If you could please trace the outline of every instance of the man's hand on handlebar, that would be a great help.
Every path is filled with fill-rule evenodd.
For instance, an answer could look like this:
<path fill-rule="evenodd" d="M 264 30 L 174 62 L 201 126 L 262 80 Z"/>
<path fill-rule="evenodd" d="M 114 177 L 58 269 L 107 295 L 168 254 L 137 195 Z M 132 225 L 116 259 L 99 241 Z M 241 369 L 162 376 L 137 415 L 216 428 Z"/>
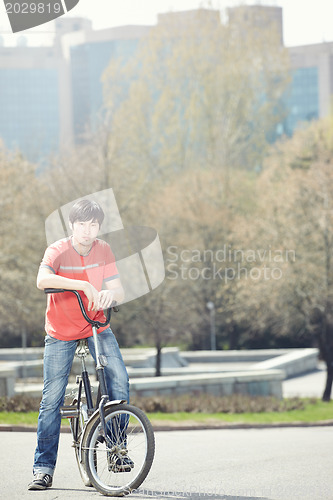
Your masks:
<path fill-rule="evenodd" d="M 115 305 L 114 296 L 114 292 L 111 290 L 103 290 L 99 292 L 98 310 L 104 310 L 109 308 L 113 305 Z"/>
<path fill-rule="evenodd" d="M 88 300 L 88 311 L 95 311 L 108 309 L 114 305 L 114 292 L 110 290 L 103 290 L 99 292 L 97 290 L 94 286 L 87 282 L 87 284 L 84 288 L 83 292 L 84 292 Z"/>
<path fill-rule="evenodd" d="M 99 304 L 99 293 L 95 287 L 88 282 L 85 283 L 87 283 L 83 290 L 88 300 L 88 311 L 93 310 L 91 311 L 96 311 L 100 309 Z"/>

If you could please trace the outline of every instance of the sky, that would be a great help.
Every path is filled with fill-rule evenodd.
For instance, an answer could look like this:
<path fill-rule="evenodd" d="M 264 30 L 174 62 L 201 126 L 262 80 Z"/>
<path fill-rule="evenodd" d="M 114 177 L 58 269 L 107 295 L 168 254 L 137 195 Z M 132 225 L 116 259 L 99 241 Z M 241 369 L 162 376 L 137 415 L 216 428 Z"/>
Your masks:
<path fill-rule="evenodd" d="M 259 0 L 255 1 L 247 0 L 211 0 L 211 5 L 222 10 L 226 8 L 241 4 L 256 4 L 282 6 L 283 10 L 284 34 L 284 42 L 286 46 L 293 46 L 333 41 L 333 0 Z M 156 24 L 158 13 L 173 11 L 194 9 L 208 2 L 196 0 L 80 0 L 77 6 L 67 15 L 85 17 L 92 20 L 94 29 L 98 29 L 131 24 L 146 24 L 151 25 Z M 0 0 L 0 33 L 6 45 L 15 45 L 19 37 L 27 36 L 29 45 L 41 45 L 49 43 L 53 36 L 55 23 L 51 22 L 44 25 L 15 35 L 11 33 L 9 22 L 4 7 L 4 3 Z M 23 0 L 11 0 L 14 2 Z"/>

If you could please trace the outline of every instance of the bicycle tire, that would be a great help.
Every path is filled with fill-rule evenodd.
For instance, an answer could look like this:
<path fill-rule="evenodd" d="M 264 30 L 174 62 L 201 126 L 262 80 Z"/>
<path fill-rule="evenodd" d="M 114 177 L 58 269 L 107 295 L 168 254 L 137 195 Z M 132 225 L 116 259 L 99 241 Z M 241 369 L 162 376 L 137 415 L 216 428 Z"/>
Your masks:
<path fill-rule="evenodd" d="M 73 444 L 75 455 L 76 460 L 80 474 L 82 480 L 85 486 L 89 487 L 93 486 L 86 471 L 85 466 L 83 462 L 83 458 L 80 451 L 80 441 L 82 436 L 83 428 L 82 422 L 83 418 L 81 411 L 78 418 L 73 418 L 69 419 L 70 426 L 73 438 Z M 77 439 L 75 439 L 75 431 L 78 420 L 78 432 Z M 75 406 L 77 405 L 72 405 Z"/>
<path fill-rule="evenodd" d="M 92 423 L 83 440 L 82 447 L 83 465 L 92 484 L 100 493 L 106 496 L 123 496 L 128 494 L 139 487 L 147 476 L 153 463 L 155 448 L 154 432 L 150 422 L 142 410 L 128 404 L 118 404 L 105 408 L 105 420 L 107 428 L 112 430 L 112 447 L 108 446 L 102 434 L 99 415 Z M 116 470 L 124 468 L 123 464 L 119 465 L 119 457 L 124 455 L 131 460 L 131 467 L 124 467 L 128 470 Z M 116 466 L 114 460 L 115 456 L 118 461 Z"/>

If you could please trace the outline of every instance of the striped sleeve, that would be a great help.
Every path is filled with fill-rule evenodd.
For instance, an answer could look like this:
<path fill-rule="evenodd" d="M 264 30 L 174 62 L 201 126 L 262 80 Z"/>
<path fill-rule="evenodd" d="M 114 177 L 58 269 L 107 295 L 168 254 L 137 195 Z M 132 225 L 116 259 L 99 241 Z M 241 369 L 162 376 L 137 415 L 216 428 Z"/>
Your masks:
<path fill-rule="evenodd" d="M 56 275 L 59 269 L 59 253 L 58 249 L 53 246 L 51 246 L 46 249 L 42 261 L 40 265 L 41 268 L 47 268 L 51 270 Z"/>
<path fill-rule="evenodd" d="M 110 246 L 106 244 L 105 249 L 105 261 L 104 276 L 103 278 L 105 282 L 110 281 L 114 279 L 119 278 L 119 275 L 115 260 L 115 257 L 111 250 Z"/>

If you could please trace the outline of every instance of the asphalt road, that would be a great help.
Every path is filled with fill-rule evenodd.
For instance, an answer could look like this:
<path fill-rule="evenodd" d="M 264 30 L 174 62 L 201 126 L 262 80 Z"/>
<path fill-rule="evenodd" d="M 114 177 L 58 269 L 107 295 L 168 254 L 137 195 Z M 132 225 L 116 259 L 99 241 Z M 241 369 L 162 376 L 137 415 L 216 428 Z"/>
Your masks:
<path fill-rule="evenodd" d="M 134 493 L 128 498 L 134 500 L 165 499 L 266 500 L 333 500 L 333 455 L 332 451 L 333 437 L 333 427 L 308 427 L 303 428 L 185 431 L 161 432 L 156 433 L 156 457 L 150 474 L 138 492 Z M 70 434 L 62 434 L 57 469 L 54 478 L 54 486 L 48 490 L 35 492 L 27 490 L 27 485 L 31 478 L 31 467 L 36 438 L 35 432 L 1 432 L 0 479 L 0 500 L 32 499 L 38 497 L 38 500 L 68 500 L 75 499 L 86 500 L 102 498 L 97 492 L 83 486 L 76 466 Z"/>

